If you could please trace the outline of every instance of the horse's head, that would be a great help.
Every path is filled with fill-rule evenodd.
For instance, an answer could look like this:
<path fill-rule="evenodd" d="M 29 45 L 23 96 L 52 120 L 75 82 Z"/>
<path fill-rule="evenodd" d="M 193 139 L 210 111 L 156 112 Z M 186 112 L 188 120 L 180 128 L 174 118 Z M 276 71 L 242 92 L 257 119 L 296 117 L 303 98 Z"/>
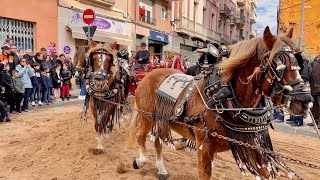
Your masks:
<path fill-rule="evenodd" d="M 287 108 L 290 113 L 296 115 L 301 115 L 305 116 L 311 106 L 313 100 L 310 89 L 309 85 L 304 82 L 300 75 L 299 70 L 302 68 L 299 65 L 297 58 L 301 61 L 299 58 L 299 54 L 297 54 L 297 49 L 295 45 L 291 39 L 292 37 L 292 30 L 288 32 L 285 36 L 278 37 L 271 34 L 269 28 L 265 28 L 263 39 L 265 47 L 268 50 L 261 56 L 261 72 L 260 79 L 262 87 L 262 90 L 264 94 L 273 98 L 276 94 L 281 93 L 286 97 L 285 99 L 287 102 Z"/>
<path fill-rule="evenodd" d="M 110 96 L 107 93 L 111 91 L 111 86 L 113 85 L 114 81 L 119 69 L 119 67 L 116 55 L 116 43 L 115 43 L 108 45 L 98 44 L 94 45 L 88 52 L 89 58 L 89 65 L 91 74 L 90 79 L 90 89 L 89 91 L 98 95 L 99 94 L 102 96 Z"/>
<path fill-rule="evenodd" d="M 87 64 L 86 54 L 86 50 L 87 46 L 83 46 L 79 47 L 74 56 L 74 60 L 73 64 L 75 65 L 75 76 L 78 77 L 83 78 L 83 77 L 85 74 L 85 69 L 87 68 L 88 62 Z"/>

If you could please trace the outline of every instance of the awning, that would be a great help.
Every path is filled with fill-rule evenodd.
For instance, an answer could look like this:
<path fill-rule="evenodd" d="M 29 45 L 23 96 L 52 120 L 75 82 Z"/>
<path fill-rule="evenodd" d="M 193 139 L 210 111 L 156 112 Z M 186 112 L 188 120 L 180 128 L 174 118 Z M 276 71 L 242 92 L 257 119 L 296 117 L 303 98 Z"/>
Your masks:
<path fill-rule="evenodd" d="M 124 35 L 111 33 L 105 32 L 97 29 L 92 39 L 95 41 L 106 42 L 110 43 L 117 42 L 117 44 L 131 46 L 131 40 L 129 40 L 128 35 Z M 72 37 L 76 39 L 82 39 L 86 40 L 87 38 L 82 28 L 76 27 L 70 27 L 72 31 Z"/>

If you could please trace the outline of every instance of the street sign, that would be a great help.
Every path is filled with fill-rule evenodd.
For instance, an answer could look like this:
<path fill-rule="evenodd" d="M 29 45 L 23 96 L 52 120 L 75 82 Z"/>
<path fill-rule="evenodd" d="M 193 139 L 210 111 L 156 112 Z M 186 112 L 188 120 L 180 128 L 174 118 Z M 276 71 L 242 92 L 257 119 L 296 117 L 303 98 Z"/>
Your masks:
<path fill-rule="evenodd" d="M 89 38 L 88 34 L 89 36 L 89 32 L 90 33 L 90 38 L 92 38 L 97 28 L 97 26 L 85 26 L 84 25 L 83 29 L 87 37 L 88 38 Z M 89 27 L 90 27 L 90 31 L 89 31 Z"/>
<path fill-rule="evenodd" d="M 83 12 L 83 16 L 82 18 L 84 23 L 88 24 L 89 25 L 93 23 L 95 19 L 95 12 L 91 9 L 87 9 Z"/>

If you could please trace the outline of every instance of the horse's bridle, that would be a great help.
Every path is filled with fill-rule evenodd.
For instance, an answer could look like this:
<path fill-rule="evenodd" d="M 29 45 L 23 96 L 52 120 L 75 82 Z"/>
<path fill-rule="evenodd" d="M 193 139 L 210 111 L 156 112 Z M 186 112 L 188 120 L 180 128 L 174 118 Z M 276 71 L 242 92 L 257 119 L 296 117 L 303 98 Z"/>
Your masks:
<path fill-rule="evenodd" d="M 104 69 L 104 62 L 106 58 L 106 55 L 112 55 L 104 49 L 103 50 L 102 48 L 98 50 L 91 53 L 90 52 L 89 59 L 89 67 L 90 71 L 89 84 L 89 88 L 88 92 L 89 94 L 94 96 L 98 96 L 101 98 L 111 98 L 115 96 L 115 91 L 114 93 L 112 86 L 113 88 L 114 83 L 111 84 L 111 87 L 107 86 L 108 81 L 109 79 L 112 75 L 113 74 L 111 70 Z M 93 55 L 96 55 L 94 54 L 98 54 L 99 60 L 99 67 L 97 70 L 93 70 Z M 97 87 L 95 80 L 98 79 L 102 81 L 102 86 L 107 88 L 99 91 L 96 87 Z"/>
<path fill-rule="evenodd" d="M 277 52 L 272 60 L 273 61 L 269 61 L 269 52 L 263 52 L 259 59 L 260 63 L 261 73 L 258 79 L 259 84 L 260 88 L 263 80 L 269 80 L 269 88 L 272 91 L 270 96 L 272 100 L 276 94 L 281 93 L 289 97 L 289 101 L 295 99 L 306 102 L 312 102 L 313 100 L 310 89 L 309 84 L 306 83 L 300 78 L 293 80 L 287 82 L 284 78 L 285 71 L 289 68 L 292 70 L 299 70 L 300 68 L 294 55 L 295 52 L 288 45 L 284 45 L 278 53 Z M 288 67 L 286 61 L 288 58 L 291 62 L 291 67 Z M 278 68 L 276 61 L 278 61 L 282 64 L 282 68 Z"/>

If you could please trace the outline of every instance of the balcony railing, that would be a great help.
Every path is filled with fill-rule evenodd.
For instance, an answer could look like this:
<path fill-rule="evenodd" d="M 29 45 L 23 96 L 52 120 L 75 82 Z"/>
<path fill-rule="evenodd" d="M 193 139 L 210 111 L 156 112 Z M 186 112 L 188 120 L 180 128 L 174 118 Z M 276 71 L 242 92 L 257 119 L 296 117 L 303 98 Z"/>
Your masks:
<path fill-rule="evenodd" d="M 250 23 L 256 23 L 257 19 L 256 13 L 254 12 L 252 12 L 250 16 Z"/>
<path fill-rule="evenodd" d="M 223 4 L 223 7 L 221 2 L 220 9 L 220 14 L 226 16 L 226 17 L 230 17 L 231 13 L 231 11 L 229 7 L 225 4 Z"/>
<path fill-rule="evenodd" d="M 177 29 L 182 29 L 188 31 L 190 33 L 194 33 L 194 29 L 195 27 L 194 22 L 184 17 L 181 18 L 176 20 Z"/>
<path fill-rule="evenodd" d="M 237 0 L 237 5 L 240 7 L 242 7 L 246 5 L 246 0 Z"/>
<path fill-rule="evenodd" d="M 236 23 L 239 27 L 243 27 L 244 26 L 246 21 L 245 22 L 245 18 L 244 14 L 240 13 L 236 18 Z"/>
<path fill-rule="evenodd" d="M 145 22 L 149 24 L 156 25 L 156 19 L 152 18 L 149 16 L 144 16 L 140 15 L 139 18 L 140 21 Z"/>

